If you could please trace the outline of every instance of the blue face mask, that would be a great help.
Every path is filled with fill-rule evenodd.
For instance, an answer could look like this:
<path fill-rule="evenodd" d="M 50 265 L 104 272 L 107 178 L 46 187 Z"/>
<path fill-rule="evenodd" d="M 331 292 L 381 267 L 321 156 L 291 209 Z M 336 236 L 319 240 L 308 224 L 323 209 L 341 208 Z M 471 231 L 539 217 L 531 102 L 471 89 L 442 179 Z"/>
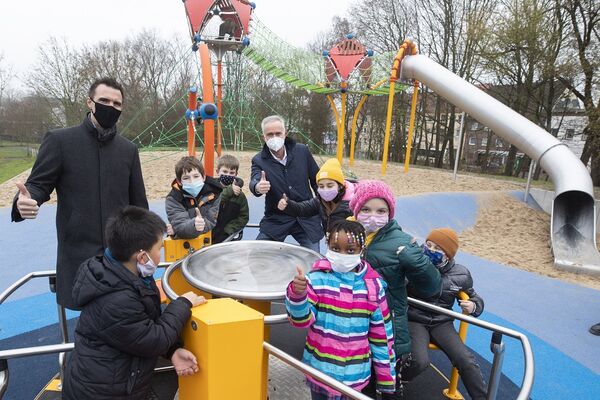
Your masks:
<path fill-rule="evenodd" d="M 439 267 L 445 265 L 446 259 L 445 255 L 443 253 L 436 251 L 431 250 L 429 247 L 424 244 L 422 247 L 423 249 L 424 254 L 429 258 L 431 262 L 434 266 Z"/>
<path fill-rule="evenodd" d="M 194 183 L 183 183 L 182 186 L 183 190 L 195 198 L 196 197 L 197 197 L 204 185 L 204 182 L 200 181 L 198 181 Z"/>

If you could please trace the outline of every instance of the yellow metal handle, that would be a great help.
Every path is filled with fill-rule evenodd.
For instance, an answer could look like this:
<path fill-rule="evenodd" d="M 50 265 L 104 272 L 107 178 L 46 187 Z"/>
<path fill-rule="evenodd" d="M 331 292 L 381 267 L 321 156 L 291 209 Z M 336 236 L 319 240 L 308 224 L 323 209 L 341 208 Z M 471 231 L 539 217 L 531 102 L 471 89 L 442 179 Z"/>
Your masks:
<path fill-rule="evenodd" d="M 457 368 L 453 367 L 448 388 L 444 389 L 443 393 L 447 398 L 455 400 L 463 400 L 463 397 L 460 393 L 457 388 L 458 385 L 459 375 Z M 464 344 L 466 340 L 467 329 L 469 324 L 465 321 L 461 321 L 459 325 L 459 337 Z M 466 292 L 460 290 L 457 296 L 459 300 L 469 300 L 469 297 Z M 463 310 L 463 314 L 467 315 L 467 312 Z"/>

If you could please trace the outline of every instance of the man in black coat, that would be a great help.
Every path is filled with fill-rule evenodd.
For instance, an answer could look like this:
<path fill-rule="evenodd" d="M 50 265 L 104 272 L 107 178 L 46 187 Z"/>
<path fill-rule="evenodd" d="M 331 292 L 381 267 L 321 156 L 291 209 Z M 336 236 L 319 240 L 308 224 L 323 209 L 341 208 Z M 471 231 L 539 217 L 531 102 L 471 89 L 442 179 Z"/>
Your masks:
<path fill-rule="evenodd" d="M 261 152 L 255 155 L 252 160 L 251 180 L 249 187 L 252 193 L 256 196 L 266 195 L 264 216 L 260 223 L 260 230 L 257 240 L 267 240 L 284 241 L 289 234 L 302 246 L 319 252 L 319 242 L 323 236 L 323 232 L 319 216 L 315 215 L 310 217 L 293 217 L 279 210 L 277 206 L 284 193 L 289 199 L 299 202 L 310 199 L 317 190 L 316 177 L 319 168 L 310 151 L 306 145 L 297 143 L 286 135 L 284 119 L 279 116 L 275 115 L 267 117 L 262 121 L 261 126 L 265 143 Z"/>
<path fill-rule="evenodd" d="M 127 205 L 135 205 L 144 208 L 148 207 L 137 146 L 117 133 L 116 123 L 123 107 L 123 90 L 119 83 L 109 77 L 94 81 L 88 92 L 87 105 L 90 111 L 81 125 L 47 132 L 44 137 L 31 173 L 25 184 L 17 183 L 19 191 L 13 202 L 11 217 L 14 222 L 36 218 L 40 206 L 49 199 L 52 192 L 56 189 L 57 201 L 56 225 L 58 242 L 57 253 L 57 303 L 68 308 L 77 309 L 71 294 L 75 276 L 78 268 L 83 261 L 104 251 L 106 244 L 104 233 L 106 222 L 116 211 Z"/>

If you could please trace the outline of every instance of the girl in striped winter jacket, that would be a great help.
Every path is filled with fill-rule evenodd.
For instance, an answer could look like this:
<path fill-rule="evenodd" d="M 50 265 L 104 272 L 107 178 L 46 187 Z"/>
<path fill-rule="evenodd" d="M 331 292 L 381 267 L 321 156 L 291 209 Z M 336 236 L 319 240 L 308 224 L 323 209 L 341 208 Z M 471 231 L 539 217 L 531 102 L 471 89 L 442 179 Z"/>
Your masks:
<path fill-rule="evenodd" d="M 298 267 L 297 274 L 286 290 L 286 306 L 292 325 L 302 328 L 309 328 L 303 358 L 304 363 L 359 391 L 370 382 L 372 367 L 375 373 L 377 390 L 383 393 L 393 393 L 395 389 L 395 357 L 393 347 L 393 327 L 385 296 L 385 283 L 361 256 L 365 243 L 365 231 L 360 223 L 340 219 L 332 224 L 327 233 L 328 250 L 325 259 L 318 260 L 307 275 Z M 344 399 L 340 393 L 307 376 L 307 382 L 311 390 L 313 400 L 324 399 Z"/>

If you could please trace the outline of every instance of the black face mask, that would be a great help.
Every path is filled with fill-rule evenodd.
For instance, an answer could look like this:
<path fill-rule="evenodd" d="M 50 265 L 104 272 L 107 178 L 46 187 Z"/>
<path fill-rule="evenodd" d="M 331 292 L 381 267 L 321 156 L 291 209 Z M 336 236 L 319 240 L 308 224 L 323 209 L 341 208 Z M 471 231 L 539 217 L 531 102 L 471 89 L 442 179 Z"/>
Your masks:
<path fill-rule="evenodd" d="M 121 111 L 111 106 L 106 105 L 93 101 L 95 105 L 95 112 L 93 112 L 94 117 L 101 127 L 105 129 L 109 129 L 113 127 L 116 123 L 120 117 Z"/>
<path fill-rule="evenodd" d="M 220 175 L 219 179 L 221 183 L 225 186 L 227 186 L 231 185 L 234 181 L 235 177 L 230 175 Z"/>

